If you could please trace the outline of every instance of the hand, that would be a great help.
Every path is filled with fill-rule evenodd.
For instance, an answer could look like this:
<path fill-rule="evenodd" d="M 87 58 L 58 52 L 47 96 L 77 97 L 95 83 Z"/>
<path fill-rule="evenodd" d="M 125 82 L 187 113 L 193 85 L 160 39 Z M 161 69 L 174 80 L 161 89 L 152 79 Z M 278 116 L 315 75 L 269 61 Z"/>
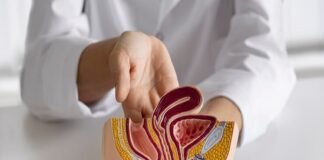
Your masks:
<path fill-rule="evenodd" d="M 242 128 L 242 117 L 241 113 L 239 109 L 232 101 L 225 97 L 217 97 L 208 101 L 202 109 L 200 113 L 202 114 L 209 115 L 216 117 L 218 120 L 223 121 L 235 121 L 240 131 Z"/>
<path fill-rule="evenodd" d="M 116 83 L 116 97 L 117 101 L 122 102 L 123 107 L 126 117 L 130 117 L 135 122 L 140 122 L 142 118 L 151 116 L 154 108 L 157 104 L 161 96 L 163 95 L 172 89 L 178 87 L 178 83 L 175 71 L 172 64 L 169 54 L 165 46 L 157 39 L 153 37 L 145 35 L 146 34 L 135 32 L 124 32 L 118 41 L 110 56 L 110 63 L 112 74 Z"/>
<path fill-rule="evenodd" d="M 94 102 L 102 97 L 109 90 L 113 87 L 116 87 L 116 100 L 122 103 L 123 109 L 126 117 L 130 117 L 135 122 L 141 122 L 142 118 L 151 116 L 154 108 L 157 104 L 161 96 L 163 95 L 172 89 L 178 87 L 178 83 L 175 71 L 172 64 L 171 59 L 167 50 L 163 43 L 156 38 L 139 32 L 124 32 L 120 37 L 113 39 L 100 42 L 93 44 L 86 48 L 80 59 L 78 79 L 79 100 L 90 103 Z"/>

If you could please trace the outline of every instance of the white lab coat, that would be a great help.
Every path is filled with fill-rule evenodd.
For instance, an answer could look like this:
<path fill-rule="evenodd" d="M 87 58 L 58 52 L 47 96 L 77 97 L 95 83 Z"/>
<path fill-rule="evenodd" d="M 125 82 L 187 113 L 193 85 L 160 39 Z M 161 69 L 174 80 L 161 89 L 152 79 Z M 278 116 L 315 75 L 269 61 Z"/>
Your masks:
<path fill-rule="evenodd" d="M 35 0 L 31 12 L 27 43 L 27 51 L 21 80 L 22 98 L 32 113 L 42 119 L 66 119 L 86 117 L 97 117 L 111 114 L 119 107 L 114 98 L 114 91 L 110 91 L 98 104 L 91 109 L 83 103 L 78 100 L 76 80 L 78 62 L 81 52 L 89 43 L 117 36 L 126 30 L 141 31 L 158 37 L 164 42 L 169 50 L 173 62 L 181 85 L 196 85 L 203 93 L 205 102 L 215 96 L 225 96 L 232 100 L 240 109 L 243 115 L 243 132 L 240 142 L 245 143 L 254 139 L 263 133 L 268 125 L 280 111 L 284 105 L 295 83 L 295 76 L 287 61 L 287 55 L 282 34 L 282 0 L 138 0 L 91 0 L 85 2 L 81 0 Z"/>

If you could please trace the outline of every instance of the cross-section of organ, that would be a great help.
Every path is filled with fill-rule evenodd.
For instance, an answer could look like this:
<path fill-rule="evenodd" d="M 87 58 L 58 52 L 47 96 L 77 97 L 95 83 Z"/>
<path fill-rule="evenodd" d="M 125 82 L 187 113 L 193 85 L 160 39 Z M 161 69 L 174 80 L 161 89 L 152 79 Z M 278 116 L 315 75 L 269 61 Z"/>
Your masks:
<path fill-rule="evenodd" d="M 197 113 L 201 110 L 202 100 L 202 96 L 198 89 L 191 87 L 182 87 L 171 91 L 162 97 L 158 105 L 155 109 L 151 118 L 144 119 L 141 124 L 134 124 L 130 119 L 124 118 L 113 118 L 107 121 L 104 128 L 103 145 L 103 154 L 104 160 L 115 160 L 119 159 L 128 160 L 229 160 L 233 158 L 239 131 L 235 123 L 226 121 L 218 121 L 214 116 L 201 115 Z"/>

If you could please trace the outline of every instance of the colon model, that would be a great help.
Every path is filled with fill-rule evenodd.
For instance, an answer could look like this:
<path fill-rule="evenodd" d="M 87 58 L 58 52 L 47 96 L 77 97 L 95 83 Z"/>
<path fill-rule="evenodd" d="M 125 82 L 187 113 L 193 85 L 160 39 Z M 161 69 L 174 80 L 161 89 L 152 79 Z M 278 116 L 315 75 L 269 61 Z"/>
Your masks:
<path fill-rule="evenodd" d="M 217 121 L 215 117 L 204 115 L 199 115 L 198 113 L 201 107 L 202 101 L 201 93 L 194 87 L 182 87 L 171 91 L 162 97 L 158 105 L 155 109 L 152 118 L 144 119 L 141 124 L 134 124 L 130 119 L 124 118 L 113 118 L 107 121 L 104 128 L 103 145 L 103 156 L 105 160 L 117 159 L 144 160 L 185 160 L 189 159 L 194 160 L 225 160 L 232 159 L 236 146 L 238 135 L 238 129 L 234 122 Z"/>

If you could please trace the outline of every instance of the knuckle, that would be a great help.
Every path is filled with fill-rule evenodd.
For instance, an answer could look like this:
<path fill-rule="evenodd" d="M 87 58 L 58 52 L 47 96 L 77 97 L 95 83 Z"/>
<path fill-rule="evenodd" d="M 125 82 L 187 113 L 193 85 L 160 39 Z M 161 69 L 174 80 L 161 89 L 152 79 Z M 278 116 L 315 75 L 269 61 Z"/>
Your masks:
<path fill-rule="evenodd" d="M 142 32 L 136 31 L 124 31 L 121 35 L 121 37 L 127 37 L 142 36 L 146 36 L 146 34 Z"/>
<path fill-rule="evenodd" d="M 159 52 L 152 52 L 154 53 L 158 53 L 167 54 L 168 52 L 166 45 L 159 39 L 158 38 L 154 36 L 150 36 L 151 40 L 151 44 L 154 50 L 156 50 Z"/>
<path fill-rule="evenodd" d="M 121 38 L 122 37 L 128 36 L 134 34 L 134 31 L 125 31 L 121 34 Z"/>

